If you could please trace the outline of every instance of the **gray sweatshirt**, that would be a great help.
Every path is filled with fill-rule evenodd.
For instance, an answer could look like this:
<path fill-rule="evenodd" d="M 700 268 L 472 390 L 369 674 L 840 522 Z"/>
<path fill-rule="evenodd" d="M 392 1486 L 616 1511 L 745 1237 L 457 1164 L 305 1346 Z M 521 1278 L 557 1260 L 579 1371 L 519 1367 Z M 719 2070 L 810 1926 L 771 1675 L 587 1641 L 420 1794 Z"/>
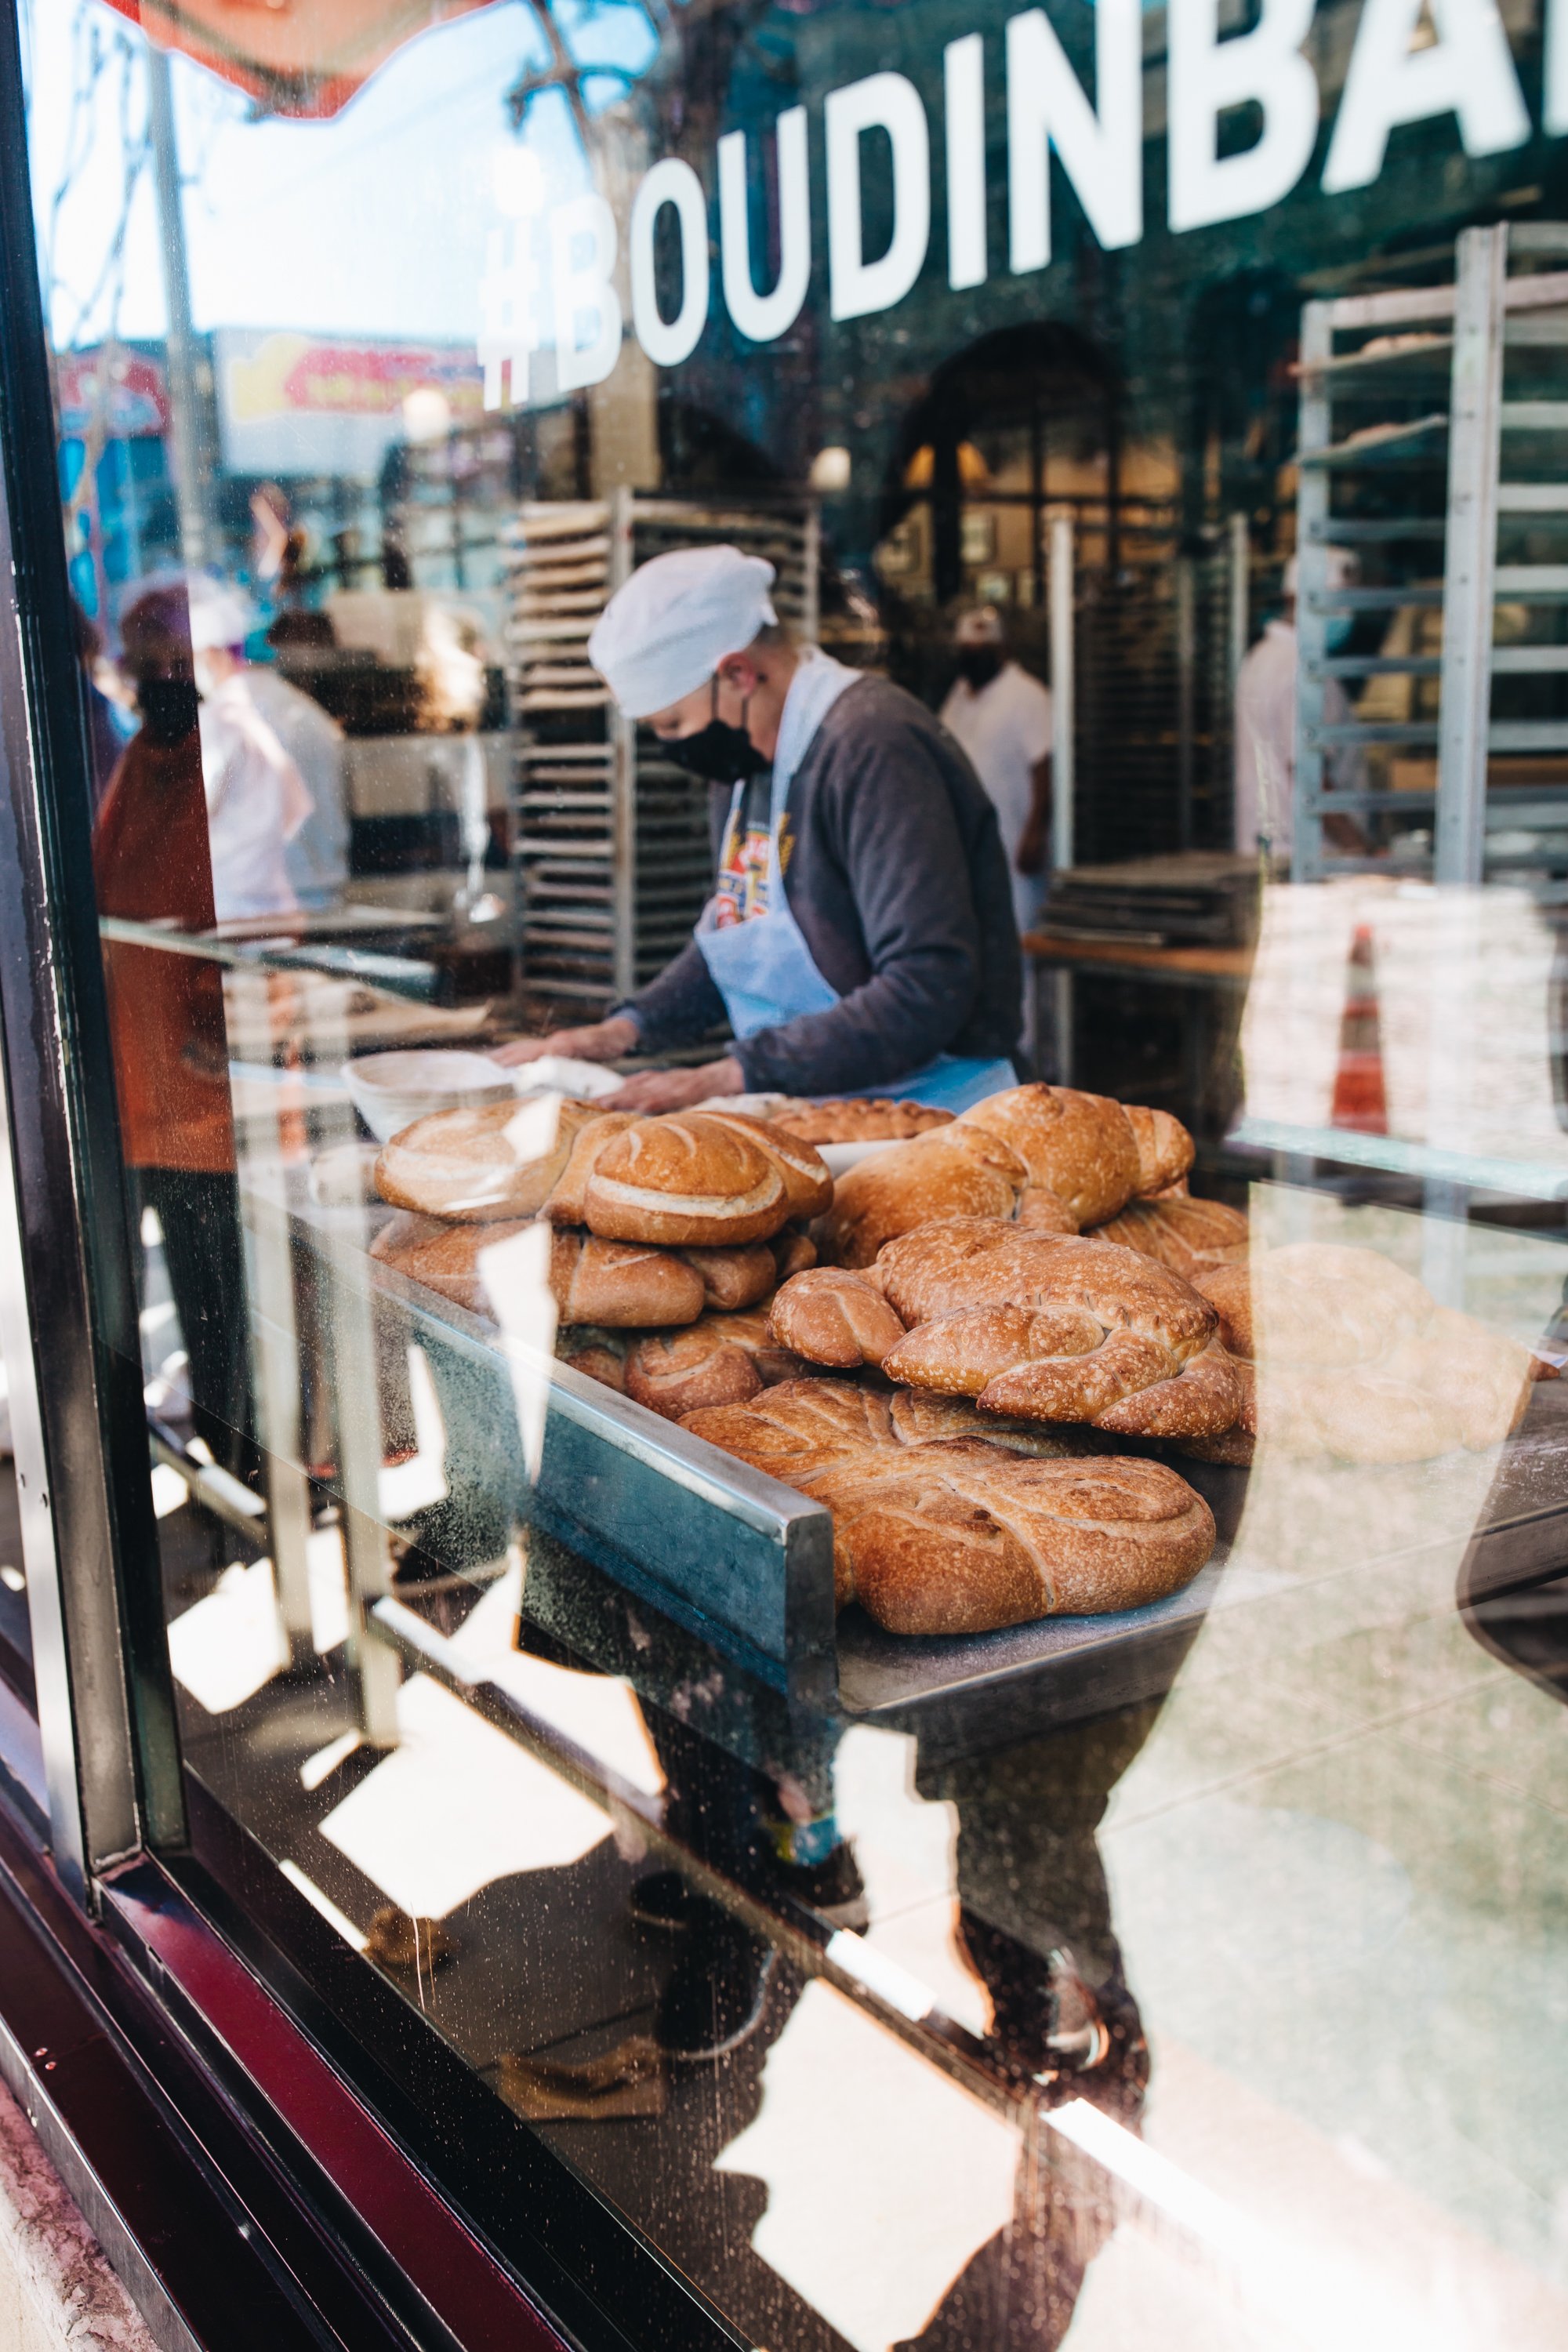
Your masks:
<path fill-rule="evenodd" d="M 837 1005 L 761 1031 L 732 1047 L 749 1090 L 818 1095 L 882 1086 L 921 1068 L 942 1053 L 988 1058 L 1013 1055 L 1018 1039 L 1022 968 L 1007 866 L 994 807 L 956 741 L 913 696 L 870 676 L 846 690 L 826 713 L 791 783 L 786 808 L 792 848 L 784 882 L 789 907 L 823 977 L 840 994 Z M 726 1018 L 723 1002 L 694 940 L 653 982 L 616 1009 L 637 1022 L 643 1050 L 653 1054 L 699 1039 Z"/>

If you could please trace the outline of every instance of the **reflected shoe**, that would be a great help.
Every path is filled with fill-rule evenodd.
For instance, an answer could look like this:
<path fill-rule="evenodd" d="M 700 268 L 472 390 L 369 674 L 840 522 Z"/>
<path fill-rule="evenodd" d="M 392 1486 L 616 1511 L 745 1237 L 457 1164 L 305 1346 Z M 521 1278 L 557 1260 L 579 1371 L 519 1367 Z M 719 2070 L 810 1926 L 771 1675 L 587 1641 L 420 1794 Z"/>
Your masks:
<path fill-rule="evenodd" d="M 841 1841 L 818 1863 L 807 1864 L 772 1860 L 768 1874 L 773 1885 L 835 1927 L 863 1931 L 870 1919 L 865 1887 L 850 1843 Z"/>
<path fill-rule="evenodd" d="M 645 1876 L 634 1885 L 629 1906 L 632 1918 L 639 1926 L 662 1933 L 683 1933 L 701 1917 L 713 1916 L 713 1906 L 693 1893 L 677 1870 L 665 1870 Z"/>
<path fill-rule="evenodd" d="M 705 1916 L 687 1937 L 682 1954 L 658 2000 L 655 2015 L 655 2037 L 669 2058 L 685 2063 L 712 2062 L 726 2056 L 745 2042 L 760 2025 L 776 1957 L 774 1950 L 725 1915 L 705 1905 Z"/>

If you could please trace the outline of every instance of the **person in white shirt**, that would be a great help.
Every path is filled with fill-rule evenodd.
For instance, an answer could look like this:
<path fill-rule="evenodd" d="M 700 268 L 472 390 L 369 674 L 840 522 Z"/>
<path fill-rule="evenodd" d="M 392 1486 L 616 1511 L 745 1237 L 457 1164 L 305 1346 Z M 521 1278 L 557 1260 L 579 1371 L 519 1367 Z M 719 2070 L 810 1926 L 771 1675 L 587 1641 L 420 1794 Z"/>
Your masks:
<path fill-rule="evenodd" d="M 243 674 L 254 705 L 300 772 L 312 802 L 311 814 L 286 844 L 285 868 L 300 907 L 310 911 L 331 908 L 342 903 L 348 879 L 350 838 L 344 731 L 314 698 L 268 664 L 247 664 Z M 267 635 L 274 650 L 300 646 L 330 646 L 335 642 L 330 619 L 323 614 L 289 611 L 279 616 Z"/>
<path fill-rule="evenodd" d="M 1050 692 L 1007 655 L 1002 618 L 994 606 L 984 605 L 962 614 L 953 631 L 960 674 L 941 708 L 940 718 L 968 757 L 996 812 L 1010 873 L 1016 921 L 1021 935 L 1037 922 L 1047 880 L 1052 709 Z"/>
<path fill-rule="evenodd" d="M 1293 555 L 1285 568 L 1283 615 L 1271 621 L 1239 665 L 1235 697 L 1235 844 L 1238 852 L 1251 855 L 1264 845 L 1279 857 L 1291 856 L 1296 748 L 1297 688 L 1300 656 L 1296 618 L 1298 561 Z M 1345 746 L 1331 753 L 1326 766 L 1331 785 L 1354 791 L 1363 780 L 1364 763 L 1355 749 Z M 1348 724 L 1355 715 L 1340 680 L 1330 677 L 1324 687 L 1323 717 L 1327 725 Z M 1347 814 L 1326 819 L 1327 836 L 1337 846 L 1359 851 L 1366 846 L 1362 828 Z M 1350 587 L 1357 577 L 1356 557 L 1345 549 L 1329 549 L 1329 587 Z M 1349 633 L 1350 615 L 1329 616 L 1329 649 L 1331 653 Z"/>
<path fill-rule="evenodd" d="M 216 914 L 218 922 L 298 911 L 300 903 L 287 870 L 286 846 L 310 817 L 312 803 L 300 771 L 258 709 L 251 693 L 242 649 L 251 619 L 243 599 L 218 582 L 195 574 L 188 582 L 195 679 L 201 698 L 199 726 Z"/>

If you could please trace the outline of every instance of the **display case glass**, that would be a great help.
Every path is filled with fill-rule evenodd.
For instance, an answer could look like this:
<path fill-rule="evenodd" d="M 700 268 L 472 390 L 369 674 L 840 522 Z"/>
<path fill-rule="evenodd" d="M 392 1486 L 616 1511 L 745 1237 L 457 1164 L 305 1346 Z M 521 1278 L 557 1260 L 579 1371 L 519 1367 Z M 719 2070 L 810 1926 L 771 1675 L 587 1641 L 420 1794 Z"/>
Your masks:
<path fill-rule="evenodd" d="M 134 1849 L 163 1857 L 506 2263 L 549 2244 L 584 2342 L 838 2348 L 1560 2345 L 1568 2327 L 1568 1402 L 1561 929 L 1568 867 L 1568 101 L 1551 9 L 1064 1 L 981 18 L 931 0 L 270 8 L 25 1 L 11 68 L 5 432 L 24 676 L 0 677 L 37 772 L 0 983 L 18 1214 L 0 1240 L 5 1342 L 59 1491 L 49 1580 L 0 1566 L 0 1705 L 46 1713 L 30 1798 L 79 1892 Z"/>

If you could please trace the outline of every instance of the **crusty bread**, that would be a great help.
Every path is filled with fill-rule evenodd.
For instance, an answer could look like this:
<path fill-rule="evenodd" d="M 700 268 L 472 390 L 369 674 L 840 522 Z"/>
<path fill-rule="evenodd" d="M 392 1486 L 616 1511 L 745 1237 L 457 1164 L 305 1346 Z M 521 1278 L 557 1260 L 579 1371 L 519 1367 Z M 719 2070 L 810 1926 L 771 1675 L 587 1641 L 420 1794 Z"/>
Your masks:
<path fill-rule="evenodd" d="M 884 1243 L 933 1219 L 958 1216 L 1014 1220 L 1029 1178 L 1023 1162 L 1006 1143 L 957 1121 L 859 1162 L 838 1180 L 823 1231 L 826 1255 L 835 1263 L 857 1269 L 871 1265 Z"/>
<path fill-rule="evenodd" d="M 601 1326 L 563 1326 L 558 1329 L 555 1344 L 555 1356 L 573 1369 L 624 1394 L 626 1386 L 625 1370 L 628 1343 L 624 1334 Z"/>
<path fill-rule="evenodd" d="M 598 1159 L 615 1139 L 637 1124 L 637 1114 L 602 1112 L 583 1126 L 574 1138 L 567 1163 L 543 1205 L 542 1213 L 555 1224 L 582 1226 L 586 1221 L 586 1190 Z"/>
<path fill-rule="evenodd" d="M 1006 1143 L 1025 1165 L 1030 1183 L 1051 1194 L 1068 1209 L 1079 1226 L 1100 1223 L 1121 1208 L 1139 1188 L 1141 1163 L 1137 1135 L 1121 1103 L 1080 1090 L 1033 1084 L 1004 1090 L 962 1114 L 958 1126 L 976 1129 Z"/>
<path fill-rule="evenodd" d="M 960 1216 L 999 1218 L 1068 1234 L 1116 1215 L 1134 1195 L 1163 1190 L 1184 1175 L 1193 1158 L 1192 1138 L 1170 1115 L 1072 1089 L 1033 1084 L 1001 1091 L 961 1114 L 952 1124 L 861 1162 L 839 1180 L 825 1230 L 828 1255 L 852 1268 L 870 1265 L 884 1243 L 932 1220 Z"/>
<path fill-rule="evenodd" d="M 906 1333 L 872 1360 L 897 1383 L 976 1400 L 979 1411 L 1029 1422 L 1088 1423 L 1125 1436 L 1211 1435 L 1233 1425 L 1241 1403 L 1240 1378 L 1215 1338 L 1217 1312 L 1196 1290 L 1155 1261 L 1110 1243 L 1029 1234 L 982 1218 L 935 1222 L 890 1242 L 879 1256 L 873 1279 L 852 1269 L 820 1269 L 781 1287 L 772 1309 L 774 1332 L 806 1358 L 847 1368 L 858 1329 L 870 1326 L 878 1293 Z M 884 1333 L 879 1322 L 872 1346 L 880 1348 Z"/>
<path fill-rule="evenodd" d="M 563 1322 L 593 1323 L 614 1328 L 648 1328 L 692 1323 L 703 1311 L 707 1293 L 701 1274 L 677 1254 L 650 1244 L 613 1243 L 595 1235 L 556 1229 L 552 1233 L 550 1278 Z"/>
<path fill-rule="evenodd" d="M 470 1313 L 489 1314 L 489 1304 L 479 1276 L 478 1262 L 479 1252 L 524 1230 L 530 1220 L 479 1224 L 446 1221 L 405 1212 L 391 1219 L 371 1244 L 370 1256 Z"/>
<path fill-rule="evenodd" d="M 567 1167 L 578 1136 L 599 1118 L 591 1105 L 570 1098 L 539 1097 L 445 1110 L 412 1122 L 383 1147 L 375 1164 L 375 1182 L 381 1196 L 392 1205 L 415 1213 L 478 1223 L 537 1216 Z"/>
<path fill-rule="evenodd" d="M 1193 1283 L 1218 1266 L 1245 1265 L 1249 1240 L 1246 1215 L 1218 1202 L 1173 1195 L 1130 1202 L 1118 1216 L 1095 1228 L 1090 1237 L 1120 1244 L 1151 1256 Z"/>
<path fill-rule="evenodd" d="M 867 1275 L 845 1269 L 820 1266 L 800 1274 L 783 1286 L 774 1302 L 772 1326 L 777 1341 L 814 1363 L 845 1370 L 877 1363 L 904 1337 L 904 1325 Z"/>
<path fill-rule="evenodd" d="M 702 1276 L 707 1307 L 722 1311 L 743 1309 L 768 1297 L 776 1286 L 778 1276 L 773 1249 L 767 1244 L 760 1243 L 739 1246 L 691 1247 L 679 1254 Z"/>
<path fill-rule="evenodd" d="M 817 1264 L 817 1250 L 809 1234 L 793 1226 L 788 1226 L 772 1238 L 769 1246 L 773 1257 L 777 1282 L 782 1282 L 797 1273 L 806 1270 Z"/>
<path fill-rule="evenodd" d="M 833 1195 L 833 1176 L 812 1143 L 776 1129 L 772 1123 L 736 1112 L 710 1108 L 702 1116 L 750 1140 L 773 1162 L 784 1184 L 788 1201 L 787 1218 L 805 1222 L 819 1215 L 829 1207 Z"/>
<path fill-rule="evenodd" d="M 793 1101 L 769 1113 L 768 1125 L 814 1145 L 906 1139 L 952 1121 L 952 1112 L 910 1100 L 874 1097 L 855 1097 L 817 1101 Z"/>
<path fill-rule="evenodd" d="M 583 1189 L 583 1223 L 603 1238 L 682 1244 L 742 1244 L 770 1238 L 792 1215 L 788 1189 L 778 1161 L 738 1121 L 696 1113 L 638 1118 L 600 1149 Z"/>
<path fill-rule="evenodd" d="M 834 1517 L 836 1585 L 840 1606 L 854 1598 L 889 1632 L 924 1636 L 985 1632 L 1052 1613 L 1091 1613 L 1138 1606 L 1179 1590 L 1208 1558 L 1215 1535 L 1208 1508 L 1176 1474 L 1159 1464 L 1115 1457 L 1036 1459 L 984 1440 L 963 1436 L 904 1444 L 885 1400 L 873 1391 L 826 1381 L 785 1383 L 752 1402 L 692 1413 L 684 1426 L 826 1504 Z"/>
<path fill-rule="evenodd" d="M 624 1388 L 636 1401 L 674 1421 L 700 1409 L 746 1402 L 772 1383 L 796 1379 L 808 1369 L 800 1359 L 777 1346 L 770 1333 L 765 1309 L 706 1315 L 685 1329 L 648 1335 L 633 1345 L 625 1360 Z"/>
<path fill-rule="evenodd" d="M 900 1443 L 910 1444 L 979 1440 L 1011 1450 L 1043 1458 L 1067 1458 L 1082 1454 L 1093 1445 L 1075 1432 L 1055 1431 L 995 1415 L 982 1416 L 966 1399 L 915 1390 L 895 1389 L 888 1402 L 892 1431 Z"/>

